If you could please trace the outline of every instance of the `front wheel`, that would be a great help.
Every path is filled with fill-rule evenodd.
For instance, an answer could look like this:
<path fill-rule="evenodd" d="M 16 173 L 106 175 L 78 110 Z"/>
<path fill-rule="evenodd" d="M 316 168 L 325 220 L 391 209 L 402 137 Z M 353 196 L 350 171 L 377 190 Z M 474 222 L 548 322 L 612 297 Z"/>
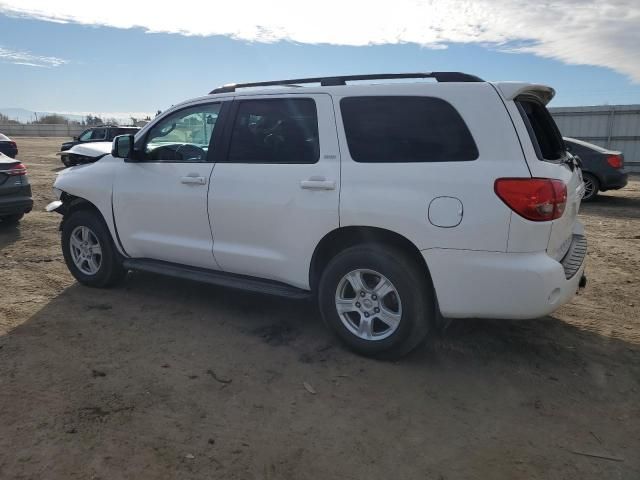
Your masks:
<path fill-rule="evenodd" d="M 363 245 L 348 248 L 332 259 L 322 274 L 319 287 L 319 302 L 322 315 L 327 324 L 350 349 L 362 355 L 389 359 L 401 357 L 409 352 L 425 340 L 435 312 L 433 290 L 426 272 L 415 261 L 396 249 L 380 245 Z"/>
<path fill-rule="evenodd" d="M 125 273 L 114 246 L 108 229 L 102 220 L 97 214 L 86 210 L 81 210 L 71 214 L 69 218 L 65 219 L 62 228 L 62 246 L 64 259 L 72 275 L 82 284 L 93 287 L 108 287 L 120 281 Z"/>

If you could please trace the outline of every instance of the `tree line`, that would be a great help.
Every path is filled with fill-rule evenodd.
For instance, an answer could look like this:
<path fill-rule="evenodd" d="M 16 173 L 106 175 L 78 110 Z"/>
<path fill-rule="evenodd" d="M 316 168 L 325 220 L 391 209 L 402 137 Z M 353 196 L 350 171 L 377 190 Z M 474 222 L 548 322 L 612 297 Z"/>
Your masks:
<path fill-rule="evenodd" d="M 106 118 L 104 119 L 98 116 L 88 115 L 81 121 L 75 120 L 71 120 L 59 114 L 45 114 L 47 115 L 37 116 L 34 121 L 26 122 L 26 124 L 65 124 L 83 126 L 114 125 L 121 124 L 116 118 Z M 23 124 L 23 122 L 10 119 L 7 115 L 0 113 L 0 124 Z M 152 119 L 148 116 L 144 118 L 130 117 L 131 123 L 135 125 L 140 121 L 148 122 Z"/>

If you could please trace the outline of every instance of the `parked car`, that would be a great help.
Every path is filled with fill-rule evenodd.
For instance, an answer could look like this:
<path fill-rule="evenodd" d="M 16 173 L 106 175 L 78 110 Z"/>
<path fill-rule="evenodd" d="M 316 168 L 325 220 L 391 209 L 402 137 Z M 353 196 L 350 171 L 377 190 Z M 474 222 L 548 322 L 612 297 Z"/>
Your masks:
<path fill-rule="evenodd" d="M 95 162 L 107 154 L 111 152 L 112 142 L 93 142 L 91 143 L 82 143 L 74 146 L 68 150 L 59 152 L 56 154 L 61 156 L 61 160 L 65 166 L 69 167 L 77 165 Z"/>
<path fill-rule="evenodd" d="M 556 93 L 551 87 L 524 83 L 488 83 L 472 75 L 450 72 L 424 74 L 390 74 L 289 80 L 226 86 L 168 109 L 135 135 L 117 136 L 110 154 L 93 163 L 60 171 L 54 185 L 59 199 L 46 208 L 62 214 L 62 249 L 67 266 L 78 281 L 92 287 L 105 287 L 119 282 L 127 270 L 140 270 L 294 298 L 317 298 L 324 321 L 348 347 L 361 354 L 389 358 L 403 355 L 424 341 L 440 317 L 529 319 L 547 315 L 572 298 L 586 280 L 583 274 L 587 240 L 577 214 L 585 187 L 546 105 Z M 363 80 L 406 79 L 435 78 L 437 82 L 362 84 Z"/>
<path fill-rule="evenodd" d="M 11 139 L 4 134 L 0 133 L 0 153 L 12 158 L 16 157 L 18 153 L 17 143 Z"/>
<path fill-rule="evenodd" d="M 576 155 L 580 158 L 582 171 L 585 187 L 584 201 L 591 201 L 596 198 L 599 191 L 603 191 L 620 189 L 627 185 L 628 178 L 628 174 L 624 167 L 624 157 L 623 152 L 606 149 L 597 145 L 573 138 L 564 137 L 564 141 L 567 148 L 572 154 Z"/>
<path fill-rule="evenodd" d="M 111 142 L 116 136 L 124 134 L 134 134 L 141 129 L 138 127 L 132 126 L 122 127 L 124 126 L 104 125 L 101 126 L 91 127 L 84 131 L 78 136 L 74 137 L 72 141 L 64 142 L 61 146 L 60 151 L 65 151 L 78 144 L 90 142 L 102 142 L 107 141 Z"/>
<path fill-rule="evenodd" d="M 27 170 L 24 164 L 1 153 L 0 154 L 0 224 L 11 224 L 19 222 L 25 214 L 31 211 L 33 204 L 31 193 L 31 187 L 27 175 Z"/>

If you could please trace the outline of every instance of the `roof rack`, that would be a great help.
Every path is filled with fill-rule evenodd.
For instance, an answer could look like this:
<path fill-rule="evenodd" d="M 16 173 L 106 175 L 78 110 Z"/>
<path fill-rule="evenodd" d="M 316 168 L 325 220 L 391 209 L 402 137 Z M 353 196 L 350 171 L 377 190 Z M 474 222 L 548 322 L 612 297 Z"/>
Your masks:
<path fill-rule="evenodd" d="M 300 86 L 296 84 L 318 83 L 322 86 L 343 86 L 349 81 L 381 80 L 400 79 L 423 78 L 433 78 L 439 82 L 481 82 L 485 81 L 474 75 L 458 72 L 430 72 L 428 73 L 409 73 L 377 74 L 358 75 L 304 78 L 259 82 L 232 84 L 224 85 L 211 91 L 210 94 L 226 93 L 235 91 L 240 88 L 275 86 Z"/>

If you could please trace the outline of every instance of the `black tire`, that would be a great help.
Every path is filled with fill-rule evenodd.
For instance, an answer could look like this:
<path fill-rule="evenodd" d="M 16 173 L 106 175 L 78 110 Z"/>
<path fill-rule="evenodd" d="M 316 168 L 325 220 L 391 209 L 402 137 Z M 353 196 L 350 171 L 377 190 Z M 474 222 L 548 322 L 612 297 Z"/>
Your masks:
<path fill-rule="evenodd" d="M 583 180 L 585 184 L 585 193 L 583 197 L 583 202 L 590 202 L 595 200 L 600 189 L 600 184 L 598 179 L 593 175 L 589 173 L 583 173 Z"/>
<path fill-rule="evenodd" d="M 89 210 L 80 210 L 70 214 L 63 222 L 61 239 L 63 255 L 68 268 L 77 281 L 87 286 L 101 288 L 112 286 L 119 282 L 124 276 L 126 272 L 122 266 L 121 261 L 113 243 L 110 233 L 102 218 L 96 213 Z M 93 234 L 99 243 L 101 254 L 100 265 L 95 274 L 88 274 L 80 270 L 73 260 L 71 249 L 71 235 L 77 227 L 87 227 Z"/>
<path fill-rule="evenodd" d="M 426 271 L 411 258 L 395 248 L 376 244 L 366 244 L 348 248 L 340 253 L 331 260 L 323 272 L 319 284 L 318 296 L 320 309 L 325 322 L 338 336 L 348 348 L 361 355 L 383 359 L 395 359 L 407 354 L 425 340 L 435 317 L 435 304 L 432 284 Z M 393 285 L 399 297 L 400 313 L 400 321 L 395 331 L 385 338 L 377 339 L 363 339 L 348 329 L 338 313 L 336 305 L 336 295 L 344 276 L 357 269 L 362 269 L 377 272 L 387 278 Z M 355 315 L 362 321 L 362 312 Z"/>
<path fill-rule="evenodd" d="M 24 217 L 24 213 L 19 213 L 21 214 L 17 214 L 2 216 L 0 218 L 0 222 L 6 225 L 14 225 L 20 222 L 20 220 Z"/>

